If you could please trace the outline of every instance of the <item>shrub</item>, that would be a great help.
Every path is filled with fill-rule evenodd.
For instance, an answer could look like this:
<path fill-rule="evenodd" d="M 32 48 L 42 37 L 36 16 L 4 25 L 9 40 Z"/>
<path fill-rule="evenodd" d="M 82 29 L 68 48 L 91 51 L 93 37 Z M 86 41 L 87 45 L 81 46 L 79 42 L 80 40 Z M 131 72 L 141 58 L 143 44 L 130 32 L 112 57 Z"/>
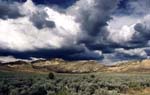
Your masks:
<path fill-rule="evenodd" d="M 48 75 L 49 80 L 50 79 L 54 79 L 55 77 L 53 72 L 50 72 Z"/>
<path fill-rule="evenodd" d="M 95 74 L 94 76 L 93 74 L 89 77 L 94 78 L 95 78 Z"/>

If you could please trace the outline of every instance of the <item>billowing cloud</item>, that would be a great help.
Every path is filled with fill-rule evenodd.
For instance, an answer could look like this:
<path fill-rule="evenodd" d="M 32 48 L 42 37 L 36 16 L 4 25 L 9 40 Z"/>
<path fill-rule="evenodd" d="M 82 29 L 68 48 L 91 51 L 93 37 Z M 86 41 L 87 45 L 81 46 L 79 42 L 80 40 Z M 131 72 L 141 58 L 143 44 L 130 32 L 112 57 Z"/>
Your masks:
<path fill-rule="evenodd" d="M 136 30 L 135 39 L 139 39 L 137 40 L 140 41 L 146 42 L 144 41 L 148 42 L 150 39 L 150 15 L 146 15 L 143 19 L 143 20 L 138 23 L 134 26 L 135 32 Z"/>
<path fill-rule="evenodd" d="M 17 8 L 17 12 L 24 15 L 22 18 L 22 16 L 18 16 L 18 18 L 15 18 L 9 17 L 6 19 L 1 18 L 0 21 L 0 34 L 1 32 L 0 39 L 0 43 L 1 55 L 8 54 L 23 57 L 21 56 L 27 57 L 34 56 L 39 57 L 39 53 L 41 57 L 48 55 L 48 57 L 64 57 L 69 55 L 73 53 L 84 51 L 84 48 L 83 51 L 81 46 L 76 45 L 77 36 L 78 32 L 80 32 L 79 24 L 75 21 L 75 17 L 72 16 L 68 14 L 59 12 L 56 10 L 52 8 L 42 5 L 44 6 L 37 6 L 30 0 L 29 0 L 23 4 L 19 3 L 17 4 L 20 6 L 16 6 Z M 44 53 L 46 53 L 51 53 L 50 54 L 46 54 Z M 71 48 L 73 49 L 71 51 L 70 47 Z M 14 2 L 13 4 L 10 5 L 14 5 Z M 64 52 L 67 51 L 68 53 Z M 56 54 L 51 54 L 52 53 L 54 53 Z M 66 55 L 63 54 L 66 53 Z M 7 36 L 10 35 L 9 37 Z"/>
<path fill-rule="evenodd" d="M 76 38 L 77 32 L 79 31 L 78 24 L 75 22 L 73 17 L 65 14 L 62 14 L 48 7 L 42 6 L 44 7 L 36 6 L 35 6 L 31 0 L 28 0 L 26 3 L 22 4 L 19 6 L 18 7 L 20 13 L 26 15 L 23 17 L 17 18 L 15 19 L 11 19 L 9 18 L 5 20 L 1 19 L 0 22 L 0 31 L 1 33 L 0 38 L 0 42 L 1 46 L 0 47 L 1 49 L 5 49 L 19 51 L 26 51 L 42 49 L 57 49 L 68 45 L 73 43 Z M 68 23 L 69 25 L 71 27 L 68 27 Z M 24 11 L 20 11 L 22 10 L 24 10 Z M 10 35 L 10 37 L 7 36 Z"/>
<path fill-rule="evenodd" d="M 69 8 L 69 12 L 74 15 L 76 15 L 76 21 L 80 23 L 81 24 L 80 27 L 82 30 L 81 34 L 80 32 L 80 37 L 79 42 L 82 43 L 82 42 L 88 45 L 92 43 L 101 43 L 101 40 L 105 39 L 105 37 L 103 37 L 107 35 L 107 30 L 105 26 L 107 26 L 107 20 L 108 22 L 111 18 L 111 15 L 112 11 L 116 8 L 117 4 L 117 0 L 86 0 L 80 0 L 73 6 Z"/>
<path fill-rule="evenodd" d="M 123 0 L 74 0 L 73 3 L 69 2 L 70 6 L 66 5 L 67 7 L 63 8 L 59 6 L 56 2 L 51 2 L 51 4 L 47 4 L 33 0 L 26 0 L 22 3 L 15 2 L 11 3 L 5 2 L 4 0 L 0 0 L 0 48 L 0 55 L 4 56 L 11 55 L 16 57 L 27 58 L 33 57 L 48 58 L 63 58 L 69 60 L 81 60 L 87 59 L 100 60 L 107 63 L 107 62 L 124 60 L 148 58 L 148 49 L 144 49 L 150 46 L 150 25 L 150 12 L 146 9 L 150 8 L 149 0 L 134 0 L 126 2 L 125 7 L 121 7 Z M 139 7 L 142 5 L 142 8 Z"/>
<path fill-rule="evenodd" d="M 149 27 L 150 23 L 149 24 L 150 16 L 150 10 L 149 12 L 150 5 L 149 0 L 142 0 L 144 1 L 138 0 L 134 0 L 126 2 L 126 6 L 122 6 L 124 7 L 119 9 L 113 14 L 113 19 L 108 22 L 108 26 L 107 27 L 109 31 L 108 35 L 108 39 L 112 41 L 111 42 L 115 43 L 116 45 L 115 47 L 111 47 L 113 51 L 113 52 L 109 54 L 105 54 L 105 56 L 104 61 L 117 60 L 129 60 L 140 59 L 144 59 L 149 58 L 148 55 L 149 52 L 146 49 L 144 49 L 149 47 L 149 36 L 150 31 Z"/>

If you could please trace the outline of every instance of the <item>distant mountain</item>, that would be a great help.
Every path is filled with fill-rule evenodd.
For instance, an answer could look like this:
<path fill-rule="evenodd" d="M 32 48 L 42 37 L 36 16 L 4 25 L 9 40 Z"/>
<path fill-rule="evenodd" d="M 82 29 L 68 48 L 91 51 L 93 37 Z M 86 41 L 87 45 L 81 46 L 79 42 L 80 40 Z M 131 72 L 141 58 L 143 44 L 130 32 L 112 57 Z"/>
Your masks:
<path fill-rule="evenodd" d="M 83 73 L 100 72 L 150 72 L 150 60 L 134 61 L 125 62 L 119 63 L 115 65 L 110 66 L 106 66 L 101 64 L 96 61 L 91 60 L 85 61 L 66 61 L 61 59 L 55 58 L 57 59 L 45 60 L 40 60 L 29 62 L 21 61 L 11 62 L 0 64 L 0 70 L 18 71 L 29 72 L 38 72 L 42 73 L 51 71 L 59 73 Z"/>

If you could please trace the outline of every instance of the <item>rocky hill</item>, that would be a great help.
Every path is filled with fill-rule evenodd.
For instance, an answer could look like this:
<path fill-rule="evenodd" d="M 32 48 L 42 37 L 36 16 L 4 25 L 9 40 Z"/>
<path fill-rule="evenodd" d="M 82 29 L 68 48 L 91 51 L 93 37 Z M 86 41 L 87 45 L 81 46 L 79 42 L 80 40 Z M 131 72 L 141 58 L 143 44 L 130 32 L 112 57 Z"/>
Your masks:
<path fill-rule="evenodd" d="M 135 61 L 125 62 L 118 64 L 108 67 L 105 71 L 110 72 L 150 72 L 150 60 L 146 59 L 148 60 Z"/>
<path fill-rule="evenodd" d="M 93 61 L 65 61 L 61 59 L 54 59 L 50 60 L 40 61 L 32 62 L 33 68 L 43 69 L 44 68 L 48 70 L 48 71 L 52 71 L 62 73 L 85 73 L 92 72 L 96 72 L 103 68 L 104 66 L 100 64 L 97 63 L 99 62 Z"/>
<path fill-rule="evenodd" d="M 57 59 L 47 60 L 39 60 L 31 62 L 27 62 L 21 61 L 12 62 L 1 64 L 0 65 L 0 70 L 10 70 L 21 71 L 36 72 L 34 71 L 43 72 L 47 72 L 51 71 L 61 73 L 84 73 L 95 72 L 99 71 L 105 66 L 97 63 L 99 62 L 93 61 L 65 61 L 61 59 L 55 58 Z"/>
<path fill-rule="evenodd" d="M 101 64 L 96 61 L 91 60 L 87 61 L 66 61 L 61 59 L 55 58 L 57 59 L 45 60 L 39 60 L 31 62 L 20 61 L 4 63 L 2 64 L 1 62 L 0 66 L 0 70 L 7 70 L 18 71 L 35 72 L 47 72 L 51 71 L 59 73 L 82 73 L 99 72 L 150 72 L 150 60 L 134 61 L 118 63 L 118 64 L 110 66 L 106 66 Z"/>

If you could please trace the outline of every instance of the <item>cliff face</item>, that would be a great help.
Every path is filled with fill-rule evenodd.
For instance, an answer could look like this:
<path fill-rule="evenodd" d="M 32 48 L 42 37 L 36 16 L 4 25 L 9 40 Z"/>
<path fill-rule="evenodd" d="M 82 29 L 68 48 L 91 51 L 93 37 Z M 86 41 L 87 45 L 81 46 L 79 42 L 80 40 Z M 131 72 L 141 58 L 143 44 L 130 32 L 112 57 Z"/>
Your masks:
<path fill-rule="evenodd" d="M 134 61 L 120 63 L 112 66 L 106 66 L 99 63 L 95 61 L 67 61 L 60 59 L 56 58 L 58 59 L 46 60 L 39 60 L 31 62 L 27 62 L 21 61 L 11 62 L 3 64 L 0 64 L 0 70 L 8 70 L 19 71 L 36 72 L 47 72 L 51 71 L 61 73 L 82 73 L 99 72 L 150 72 L 150 60 Z"/>

